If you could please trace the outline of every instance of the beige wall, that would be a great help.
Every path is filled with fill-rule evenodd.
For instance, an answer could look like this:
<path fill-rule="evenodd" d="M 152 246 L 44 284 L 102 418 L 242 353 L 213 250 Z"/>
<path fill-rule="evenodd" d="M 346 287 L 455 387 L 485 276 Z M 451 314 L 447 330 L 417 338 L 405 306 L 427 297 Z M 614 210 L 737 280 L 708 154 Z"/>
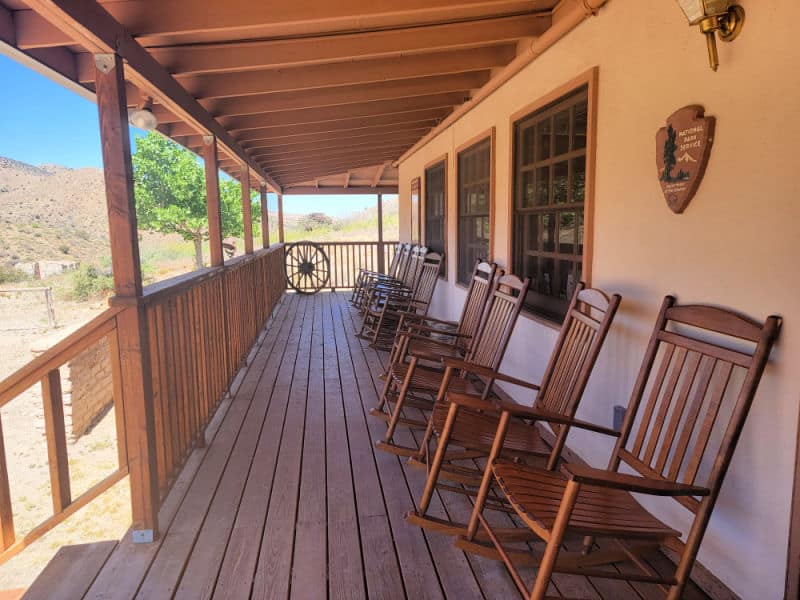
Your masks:
<path fill-rule="evenodd" d="M 743 598 L 781 598 L 783 594 L 800 391 L 800 278 L 798 271 L 800 232 L 800 180 L 797 176 L 800 135 L 800 72 L 793 24 L 800 20 L 800 4 L 795 0 L 743 1 L 748 18 L 742 35 L 734 44 L 720 46 L 720 71 L 709 71 L 704 40 L 697 30 L 688 28 L 676 3 L 667 1 L 611 0 L 608 5 L 541 56 L 489 98 L 400 165 L 401 238 L 408 239 L 410 224 L 408 205 L 410 183 L 432 159 L 449 151 L 448 224 L 450 282 L 440 284 L 433 309 L 437 315 L 457 316 L 465 292 L 453 284 L 455 269 L 455 194 L 454 149 L 483 130 L 496 126 L 495 260 L 507 266 L 510 115 L 592 67 L 599 66 L 597 161 L 592 285 L 623 294 L 622 306 L 579 413 L 584 418 L 610 425 L 613 405 L 627 403 L 649 331 L 663 295 L 673 293 L 681 303 L 702 302 L 731 306 L 759 319 L 776 312 L 785 318 L 782 337 L 763 381 L 699 556 L 701 561 Z M 682 216 L 668 210 L 656 177 L 654 136 L 668 115 L 681 106 L 699 102 L 717 119 L 716 137 L 706 176 L 697 196 Z M 503 370 L 528 378 L 540 376 L 555 338 L 555 330 L 524 317 L 517 326 Z M 590 435 L 573 435 L 569 444 L 595 466 L 605 465 L 610 446 Z M 686 514 L 678 510 L 663 515 L 676 525 L 686 522 Z"/>

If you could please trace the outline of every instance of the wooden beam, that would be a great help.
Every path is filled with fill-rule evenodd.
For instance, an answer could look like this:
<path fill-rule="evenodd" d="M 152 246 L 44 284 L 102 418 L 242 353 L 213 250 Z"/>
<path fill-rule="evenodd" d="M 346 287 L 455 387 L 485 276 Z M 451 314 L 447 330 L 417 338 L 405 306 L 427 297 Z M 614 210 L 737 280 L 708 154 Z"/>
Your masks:
<path fill-rule="evenodd" d="M 257 142 L 247 148 L 248 152 L 255 158 L 262 156 L 300 154 L 309 151 L 317 151 L 340 148 L 344 145 L 351 147 L 366 146 L 388 142 L 394 142 L 401 140 L 419 139 L 428 128 L 422 128 L 406 130 L 397 130 L 384 133 L 370 133 L 366 135 L 333 135 L 319 141 L 311 141 L 303 143 L 294 141 L 287 143 L 282 140 L 277 140 L 270 143 L 264 142 Z"/>
<path fill-rule="evenodd" d="M 69 469 L 69 461 L 67 452 L 65 424 L 61 381 L 59 369 L 56 368 L 48 372 L 41 382 L 45 425 L 45 435 L 47 443 L 53 514 L 57 515 L 65 510 L 71 502 L 71 491 Z"/>
<path fill-rule="evenodd" d="M 352 186 L 346 189 L 338 186 L 322 186 L 318 187 L 306 185 L 298 185 L 286 186 L 284 188 L 286 195 L 373 195 L 377 192 L 388 194 L 396 194 L 398 190 L 397 186 L 382 186 L 378 188 L 374 188 L 367 186 Z"/>
<path fill-rule="evenodd" d="M 14 12 L 13 16 L 16 33 L 17 47 L 23 50 L 64 46 L 74 44 L 74 40 L 41 16 L 32 10 L 20 10 Z"/>
<path fill-rule="evenodd" d="M 305 155 L 280 158 L 259 159 L 266 168 L 273 169 L 277 172 L 295 166 L 299 166 L 345 160 L 351 158 L 358 159 L 362 157 L 388 156 L 392 157 L 399 156 L 407 148 L 411 146 L 413 142 L 404 142 L 380 148 L 367 147 L 354 149 L 344 147 L 336 151 L 331 151 L 322 153 L 316 152 Z"/>
<path fill-rule="evenodd" d="M 267 149 L 253 149 L 250 154 L 254 159 L 260 161 L 283 160 L 299 158 L 313 158 L 318 157 L 322 154 L 329 156 L 343 150 L 353 151 L 358 150 L 375 150 L 414 144 L 421 136 L 416 131 L 409 134 L 404 133 L 363 140 L 354 139 L 346 135 L 337 140 L 326 142 L 320 145 L 314 144 L 306 147 L 296 145 L 287 147 L 282 145 L 274 145 Z"/>
<path fill-rule="evenodd" d="M 384 162 L 376 168 L 376 172 L 373 179 L 372 186 L 374 189 L 378 184 L 385 170 L 389 164 L 389 162 Z M 380 208 L 381 204 L 379 196 L 379 215 L 381 210 Z"/>
<path fill-rule="evenodd" d="M 201 99 L 209 99 L 291 91 L 297 91 L 347 85 L 354 85 L 437 75 L 444 75 L 491 69 L 509 63 L 516 54 L 516 44 L 503 44 L 495 46 L 400 56 L 392 58 L 381 58 L 326 64 L 230 73 L 181 76 L 177 80 L 194 96 Z"/>
<path fill-rule="evenodd" d="M 349 170 L 345 173 L 344 180 L 344 187 L 346 190 L 349 186 L 351 174 Z"/>
<path fill-rule="evenodd" d="M 479 88 L 489 81 L 490 75 L 489 71 L 481 71 L 439 76 L 335 87 L 322 88 L 311 93 L 305 90 L 210 100 L 201 102 L 209 112 L 219 118 L 227 118 L 236 116 L 349 104 L 356 104 L 442 94 L 453 92 L 465 92 Z"/>
<path fill-rule="evenodd" d="M 417 26 L 379 31 L 331 36 L 305 37 L 264 41 L 150 48 L 152 56 L 171 73 L 180 74 L 223 72 L 266 69 L 383 57 L 389 58 L 416 53 L 462 48 L 471 48 L 511 42 L 540 35 L 550 26 L 551 18 L 548 14 L 530 14 L 435 25 Z"/>
<path fill-rule="evenodd" d="M 277 197 L 278 207 L 278 219 L 279 241 L 280 243 L 284 243 L 285 239 L 284 232 L 284 224 L 283 201 L 283 197 L 282 193 L 278 193 Z"/>
<path fill-rule="evenodd" d="M 270 244 L 269 235 L 268 197 L 266 185 L 261 185 L 260 190 L 261 225 L 262 239 L 262 248 L 269 248 Z"/>
<path fill-rule="evenodd" d="M 243 234 L 246 254 L 253 254 L 253 237 L 252 214 L 252 207 L 250 181 L 250 174 L 246 164 L 243 163 L 240 181 L 241 185 L 241 193 L 243 217 Z"/>
<path fill-rule="evenodd" d="M 158 533 L 158 486 L 153 396 L 150 368 L 151 361 L 144 308 L 137 300 L 142 297 L 142 285 L 128 123 L 122 57 L 108 53 L 97 57 L 96 90 L 102 148 L 115 294 L 119 297 L 133 299 L 134 303 L 117 315 L 121 385 L 124 395 L 119 405 L 124 409 L 132 508 L 132 528 L 134 541 L 153 541 Z"/>
<path fill-rule="evenodd" d="M 203 155 L 205 171 L 206 193 L 210 255 L 210 266 L 215 267 L 222 266 L 224 262 L 224 256 L 222 244 L 222 228 L 218 170 L 219 169 L 216 139 L 210 136 L 203 148 Z"/>
<path fill-rule="evenodd" d="M 383 207 L 382 194 L 378 192 L 377 199 L 377 226 L 378 246 L 378 250 L 377 254 L 378 258 L 378 269 L 380 273 L 385 273 L 385 257 L 383 241 Z M 372 187 L 376 187 L 374 183 Z M 383 169 L 381 169 L 382 174 Z"/>
<path fill-rule="evenodd" d="M 118 22 L 95 0 L 29 0 L 27 5 L 42 16 L 72 39 L 84 46 L 92 53 L 117 53 L 126 60 L 129 79 L 141 89 L 159 99 L 170 110 L 183 117 L 199 131 L 215 135 L 221 144 L 245 162 L 249 161 L 248 156 L 233 138 L 195 99 L 184 90 L 163 66 L 135 40 L 122 25 Z M 260 172 L 260 176 L 277 189 L 277 184 L 266 173 Z M 261 170 L 255 165 L 250 166 L 257 170 Z"/>
<path fill-rule="evenodd" d="M 303 167 L 293 167 L 275 174 L 280 177 L 283 182 L 287 184 L 306 181 L 315 178 L 321 178 L 339 174 L 348 169 L 353 169 L 373 166 L 376 164 L 376 160 L 380 162 L 387 160 L 391 160 L 391 156 L 387 157 L 379 156 L 375 156 L 359 159 L 349 159 L 340 161 L 311 163 Z"/>
<path fill-rule="evenodd" d="M 221 39 L 261 39 L 284 36 L 304 36 L 334 32 L 380 30 L 430 23 L 450 22 L 484 18 L 501 15 L 528 14 L 534 11 L 546 12 L 557 2 L 550 0 L 533 2 L 522 0 L 465 0 L 450 2 L 446 0 L 416 0 L 398 5 L 387 0 L 369 2 L 362 0 L 332 3 L 321 0 L 300 3 L 250 4 L 243 2 L 209 2 L 199 3 L 195 0 L 161 0 L 158 11 L 147 10 L 150 6 L 146 2 L 126 0 L 113 0 L 104 4 L 114 17 L 125 25 L 145 46 L 196 40 L 217 41 Z"/>
<path fill-rule="evenodd" d="M 15 530 L 8 469 L 2 425 L 2 421 L 0 418 L 0 551 L 4 551 L 13 545 L 15 541 Z"/>

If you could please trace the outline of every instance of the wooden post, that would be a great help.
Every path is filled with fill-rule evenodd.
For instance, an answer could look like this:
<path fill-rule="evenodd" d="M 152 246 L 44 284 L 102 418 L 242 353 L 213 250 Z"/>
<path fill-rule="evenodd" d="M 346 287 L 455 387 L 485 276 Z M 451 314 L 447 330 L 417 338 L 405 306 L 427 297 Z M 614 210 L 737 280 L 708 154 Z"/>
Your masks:
<path fill-rule="evenodd" d="M 210 253 L 210 266 L 217 267 L 224 265 L 224 255 L 222 245 L 222 232 L 218 169 L 218 155 L 216 139 L 214 136 L 205 136 L 203 154 L 205 168 L 206 190 Z"/>
<path fill-rule="evenodd" d="M 266 184 L 262 183 L 260 190 L 261 198 L 261 220 L 262 242 L 263 248 L 269 248 L 270 244 L 269 235 L 269 228 L 268 205 Z"/>
<path fill-rule="evenodd" d="M 0 420 L 0 550 L 5 550 L 11 546 L 15 541 L 15 529 L 13 515 L 13 510 L 10 491 L 9 480 L 2 427 L 2 423 Z"/>
<path fill-rule="evenodd" d="M 245 254 L 253 254 L 253 238 L 252 215 L 252 208 L 251 204 L 249 166 L 246 164 L 242 164 L 240 181 L 241 185 L 243 220 Z"/>
<path fill-rule="evenodd" d="M 48 373 L 41 383 L 50 478 L 54 515 L 60 514 L 71 502 L 71 494 L 63 404 L 61 381 L 59 369 L 54 369 Z"/>
<path fill-rule="evenodd" d="M 280 192 L 277 197 L 278 199 L 278 216 L 279 238 L 279 242 L 284 244 L 284 226 L 283 203 L 283 196 Z"/>
<path fill-rule="evenodd" d="M 378 258 L 378 269 L 379 273 L 385 273 L 385 256 L 383 240 L 383 217 L 382 194 L 377 194 L 377 208 L 378 252 L 377 254 Z"/>
<path fill-rule="evenodd" d="M 134 542 L 152 542 L 158 534 L 158 490 L 153 396 L 150 372 L 150 351 L 144 309 L 141 303 L 142 285 L 128 125 L 126 96 L 122 57 L 114 54 L 97 54 L 95 58 L 96 91 L 102 147 L 114 283 L 117 301 L 127 306 L 116 318 L 119 344 L 120 372 L 124 394 L 121 405 L 124 411 L 132 509 L 132 536 Z"/>

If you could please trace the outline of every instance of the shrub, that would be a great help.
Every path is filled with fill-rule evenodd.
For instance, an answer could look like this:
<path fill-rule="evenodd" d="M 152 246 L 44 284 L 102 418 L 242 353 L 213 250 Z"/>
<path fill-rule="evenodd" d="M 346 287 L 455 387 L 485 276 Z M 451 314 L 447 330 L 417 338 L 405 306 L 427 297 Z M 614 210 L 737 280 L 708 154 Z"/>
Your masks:
<path fill-rule="evenodd" d="M 63 244 L 59 246 L 59 251 L 63 253 L 64 254 L 68 254 L 70 249 L 68 245 Z"/>
<path fill-rule="evenodd" d="M 26 274 L 20 270 L 13 267 L 12 266 L 0 265 L 0 284 L 12 283 L 21 281 L 26 278 Z"/>
<path fill-rule="evenodd" d="M 81 301 L 86 301 L 95 296 L 108 293 L 113 290 L 113 278 L 109 275 L 102 273 L 98 268 L 93 265 L 82 265 L 78 270 L 73 273 L 72 280 L 72 296 L 74 300 Z"/>

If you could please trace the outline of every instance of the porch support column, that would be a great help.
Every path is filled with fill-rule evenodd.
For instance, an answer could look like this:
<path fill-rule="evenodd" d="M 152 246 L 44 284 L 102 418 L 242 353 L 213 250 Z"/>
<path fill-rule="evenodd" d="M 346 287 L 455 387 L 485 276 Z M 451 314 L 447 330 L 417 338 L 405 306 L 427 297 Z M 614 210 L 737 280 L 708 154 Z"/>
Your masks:
<path fill-rule="evenodd" d="M 132 504 L 132 532 L 134 542 L 152 542 L 158 534 L 158 491 L 153 396 L 150 369 L 150 355 L 144 308 L 142 302 L 142 288 L 126 97 L 122 58 L 114 54 L 97 54 L 95 58 L 96 91 L 102 147 L 114 285 L 117 302 L 126 308 L 116 316 L 119 355 L 122 398 L 118 406 L 123 408 Z"/>
<path fill-rule="evenodd" d="M 221 214 L 218 169 L 218 154 L 216 138 L 212 136 L 207 136 L 203 138 L 204 143 L 203 154 L 205 166 L 206 192 L 210 254 L 210 263 L 212 267 L 221 267 L 224 263 L 224 256 L 222 244 Z"/>
<path fill-rule="evenodd" d="M 379 273 L 385 273 L 385 257 L 383 239 L 383 215 L 382 194 L 377 194 L 377 221 L 378 249 L 377 255 L 378 257 L 378 269 Z"/>
<path fill-rule="evenodd" d="M 270 244 L 269 235 L 269 228 L 268 205 L 266 183 L 262 183 L 260 188 L 261 210 L 261 221 L 262 243 L 263 248 L 269 248 Z"/>
<path fill-rule="evenodd" d="M 284 225 L 283 202 L 283 193 L 278 193 L 278 217 L 279 239 L 279 243 L 284 243 Z"/>
<path fill-rule="evenodd" d="M 249 166 L 246 164 L 242 164 L 240 181 L 241 185 L 243 220 L 245 254 L 253 254 L 253 239 L 252 216 L 252 212 L 250 192 L 250 181 Z"/>

